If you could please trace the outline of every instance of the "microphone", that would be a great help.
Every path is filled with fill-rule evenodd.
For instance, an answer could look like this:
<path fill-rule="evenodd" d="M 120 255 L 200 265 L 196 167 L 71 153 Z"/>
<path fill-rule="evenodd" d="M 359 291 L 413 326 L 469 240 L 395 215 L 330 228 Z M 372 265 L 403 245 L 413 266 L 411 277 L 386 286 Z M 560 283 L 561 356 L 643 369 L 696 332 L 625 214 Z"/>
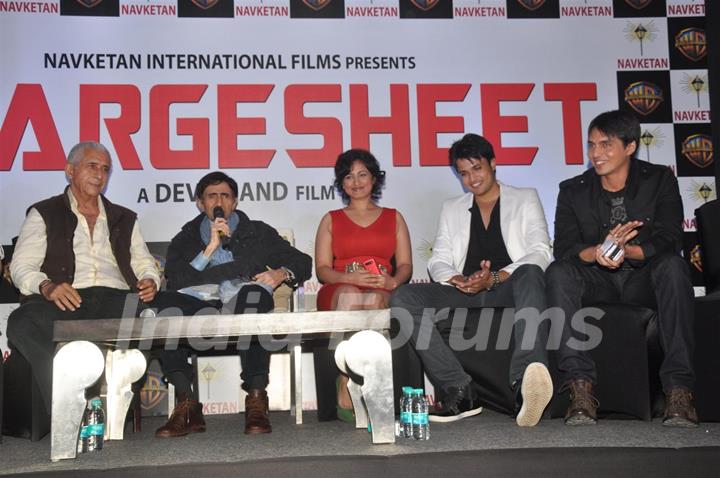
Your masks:
<path fill-rule="evenodd" d="M 222 218 L 224 218 L 224 212 L 221 206 L 216 206 L 213 210 L 213 219 Z"/>
<path fill-rule="evenodd" d="M 216 206 L 213 210 L 213 220 L 220 218 L 224 218 L 224 212 L 221 206 Z M 230 238 L 222 231 L 218 231 L 223 247 L 226 247 L 229 243 Z"/>

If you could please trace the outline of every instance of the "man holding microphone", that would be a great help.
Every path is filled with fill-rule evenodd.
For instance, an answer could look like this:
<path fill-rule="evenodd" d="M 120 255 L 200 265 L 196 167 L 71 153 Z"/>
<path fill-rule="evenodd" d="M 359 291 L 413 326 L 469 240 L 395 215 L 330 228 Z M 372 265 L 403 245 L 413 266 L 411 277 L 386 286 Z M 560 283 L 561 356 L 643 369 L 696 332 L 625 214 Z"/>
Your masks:
<path fill-rule="evenodd" d="M 197 205 L 201 213 L 183 226 L 181 230 L 172 240 L 167 252 L 165 272 L 169 290 L 176 290 L 187 295 L 187 300 L 194 301 L 198 311 L 210 307 L 229 314 L 270 312 L 273 308 L 272 290 L 284 283 L 296 288 L 311 276 L 312 258 L 293 247 L 270 226 L 263 222 L 252 220 L 244 213 L 236 208 L 238 204 L 238 187 L 236 181 L 221 172 L 212 172 L 203 177 L 197 184 L 195 193 Z M 164 375 L 176 387 L 178 403 L 167 424 L 156 431 L 156 437 L 174 437 L 205 429 L 201 404 L 191 398 L 192 369 L 187 362 L 188 350 L 164 350 L 161 359 Z M 266 388 L 268 381 L 270 352 L 254 339 L 246 350 L 240 350 L 242 387 L 248 393 L 245 403 L 245 434 L 271 433 Z"/>

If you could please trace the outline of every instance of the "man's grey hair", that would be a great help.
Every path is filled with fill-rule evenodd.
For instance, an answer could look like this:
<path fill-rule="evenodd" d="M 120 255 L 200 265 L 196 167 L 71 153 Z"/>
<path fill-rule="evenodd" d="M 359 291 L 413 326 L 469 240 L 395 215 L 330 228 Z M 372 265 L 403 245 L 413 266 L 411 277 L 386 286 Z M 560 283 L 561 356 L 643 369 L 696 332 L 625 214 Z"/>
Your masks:
<path fill-rule="evenodd" d="M 111 157 L 109 152 L 105 146 L 98 142 L 92 141 L 85 141 L 77 144 L 72 148 L 68 154 L 67 161 L 68 164 L 76 165 L 84 158 L 86 150 L 94 150 L 99 151 L 105 154 L 110 158 Z"/>

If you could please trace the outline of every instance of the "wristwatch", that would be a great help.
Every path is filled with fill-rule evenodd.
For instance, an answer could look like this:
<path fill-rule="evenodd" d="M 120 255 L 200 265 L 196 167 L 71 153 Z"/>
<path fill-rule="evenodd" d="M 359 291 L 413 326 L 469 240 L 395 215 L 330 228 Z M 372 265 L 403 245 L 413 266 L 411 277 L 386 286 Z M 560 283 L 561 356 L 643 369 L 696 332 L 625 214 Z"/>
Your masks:
<path fill-rule="evenodd" d="M 284 282 L 288 285 L 292 285 L 296 282 L 296 278 L 294 274 L 291 270 L 284 266 L 281 266 L 280 268 L 286 274 L 286 278 Z"/>

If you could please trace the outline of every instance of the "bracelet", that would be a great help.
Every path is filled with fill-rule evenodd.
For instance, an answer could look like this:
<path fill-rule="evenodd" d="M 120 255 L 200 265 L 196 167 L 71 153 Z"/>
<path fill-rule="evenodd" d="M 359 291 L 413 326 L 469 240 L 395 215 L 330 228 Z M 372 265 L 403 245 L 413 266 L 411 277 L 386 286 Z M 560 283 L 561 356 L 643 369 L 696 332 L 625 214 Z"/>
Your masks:
<path fill-rule="evenodd" d="M 494 289 L 501 283 L 500 280 L 499 273 L 496 271 L 491 271 L 490 274 L 492 278 L 492 284 L 486 289 L 489 291 Z"/>
<path fill-rule="evenodd" d="M 38 288 L 40 295 L 44 296 L 43 289 L 45 287 L 53 283 L 52 282 L 50 279 L 45 279 L 39 284 Z"/>

